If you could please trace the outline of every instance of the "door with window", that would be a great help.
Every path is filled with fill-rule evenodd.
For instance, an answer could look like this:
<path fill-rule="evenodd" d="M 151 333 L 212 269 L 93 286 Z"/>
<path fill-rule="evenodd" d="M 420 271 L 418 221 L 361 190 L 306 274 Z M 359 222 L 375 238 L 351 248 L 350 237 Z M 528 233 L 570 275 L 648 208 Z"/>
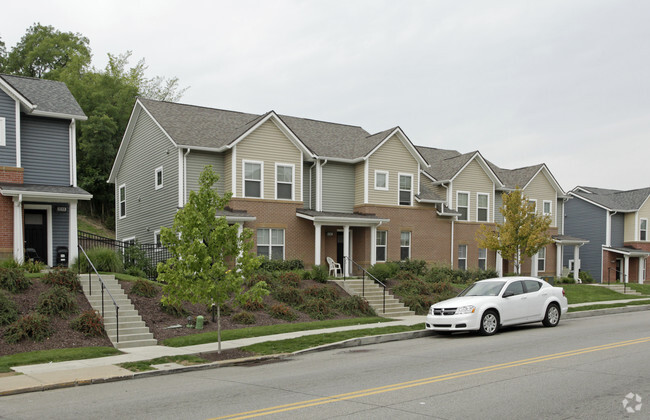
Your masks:
<path fill-rule="evenodd" d="M 47 223 L 46 210 L 35 210 L 25 209 L 24 212 L 25 236 L 25 250 L 26 258 L 32 259 L 37 259 L 47 264 L 48 259 L 47 252 Z"/>

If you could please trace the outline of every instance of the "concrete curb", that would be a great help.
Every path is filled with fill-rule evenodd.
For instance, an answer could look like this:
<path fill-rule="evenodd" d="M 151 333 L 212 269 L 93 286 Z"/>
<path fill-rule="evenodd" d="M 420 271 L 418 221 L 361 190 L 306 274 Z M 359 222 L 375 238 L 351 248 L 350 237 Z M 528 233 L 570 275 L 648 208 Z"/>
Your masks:
<path fill-rule="evenodd" d="M 562 317 L 565 319 L 573 319 L 604 315 L 605 315 L 634 312 L 642 311 L 646 310 L 650 310 L 650 305 L 635 305 L 631 306 L 626 306 L 620 307 L 589 310 L 573 312 L 569 312 Z"/>

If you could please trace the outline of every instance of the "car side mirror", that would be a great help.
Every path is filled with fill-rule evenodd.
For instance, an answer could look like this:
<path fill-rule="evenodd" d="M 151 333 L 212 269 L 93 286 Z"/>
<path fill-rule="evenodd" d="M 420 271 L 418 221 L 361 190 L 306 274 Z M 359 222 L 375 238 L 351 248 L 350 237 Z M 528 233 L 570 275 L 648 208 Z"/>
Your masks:
<path fill-rule="evenodd" d="M 503 293 L 502 297 L 505 298 L 512 296 L 514 296 L 514 292 L 510 291 L 507 291 Z"/>

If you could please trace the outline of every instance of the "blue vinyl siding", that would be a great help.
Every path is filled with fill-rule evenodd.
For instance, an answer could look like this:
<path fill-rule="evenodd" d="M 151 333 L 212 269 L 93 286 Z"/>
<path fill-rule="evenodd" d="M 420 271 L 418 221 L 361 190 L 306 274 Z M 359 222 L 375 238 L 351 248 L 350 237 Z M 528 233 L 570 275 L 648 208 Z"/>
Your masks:
<path fill-rule="evenodd" d="M 624 247 L 624 226 L 625 214 L 619 213 L 612 216 L 611 221 L 611 247 Z"/>
<path fill-rule="evenodd" d="M 56 203 L 52 205 L 52 242 L 53 264 L 56 264 L 56 253 L 57 247 L 62 246 L 68 247 L 69 213 L 67 212 L 57 212 L 57 208 L 62 207 L 69 207 L 65 204 L 61 203 Z"/>
<path fill-rule="evenodd" d="M 0 118 L 5 118 L 5 130 L 6 146 L 0 146 L 0 166 L 16 167 L 16 154 L 15 129 L 16 125 L 15 118 L 15 101 L 10 97 L 0 90 Z"/>
<path fill-rule="evenodd" d="M 63 120 L 48 118 L 34 117 L 21 114 L 21 157 L 24 170 L 24 183 L 29 184 L 38 184 L 70 186 L 70 178 L 69 129 L 70 120 Z"/>
<path fill-rule="evenodd" d="M 580 249 L 581 270 L 588 271 L 597 282 L 601 282 L 602 264 L 602 246 L 606 240 L 606 210 L 588 203 L 578 198 L 574 198 L 565 202 L 565 223 L 564 230 L 567 235 L 589 240 L 590 242 L 582 246 Z M 571 245 L 564 248 L 564 260 L 568 266 L 568 260 L 573 259 L 574 248 Z"/>

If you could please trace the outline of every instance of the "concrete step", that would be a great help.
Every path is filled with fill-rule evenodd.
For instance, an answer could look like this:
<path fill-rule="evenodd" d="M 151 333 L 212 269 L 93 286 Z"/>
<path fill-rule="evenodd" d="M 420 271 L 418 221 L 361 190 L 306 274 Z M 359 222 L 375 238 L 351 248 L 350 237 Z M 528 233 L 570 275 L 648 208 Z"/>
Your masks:
<path fill-rule="evenodd" d="M 153 339 L 154 338 L 149 339 L 129 340 L 124 340 L 123 337 L 120 337 L 120 342 L 113 344 L 117 349 L 128 348 L 138 347 L 153 346 L 157 345 L 157 340 Z"/>
<path fill-rule="evenodd" d="M 125 331 L 119 330 L 119 338 L 120 342 L 146 340 L 153 339 L 153 334 L 149 332 L 140 332 L 136 330 L 130 331 Z M 107 333 L 109 338 L 112 342 L 116 342 L 116 338 L 117 336 L 115 332 L 111 333 Z M 146 327 L 146 331 L 149 331 Z"/>

